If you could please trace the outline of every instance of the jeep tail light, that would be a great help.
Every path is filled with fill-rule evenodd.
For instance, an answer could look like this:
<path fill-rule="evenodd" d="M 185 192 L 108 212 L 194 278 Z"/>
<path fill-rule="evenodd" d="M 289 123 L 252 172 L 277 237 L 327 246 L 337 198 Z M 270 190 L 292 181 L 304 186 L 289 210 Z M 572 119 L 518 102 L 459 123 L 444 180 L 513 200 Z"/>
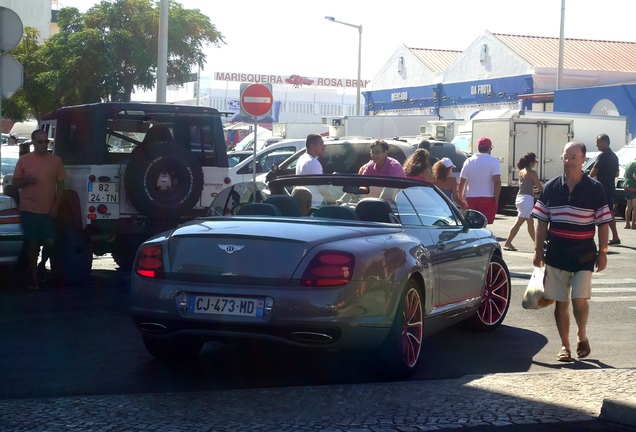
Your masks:
<path fill-rule="evenodd" d="M 337 251 L 322 251 L 315 256 L 304 271 L 300 281 L 302 286 L 311 287 L 328 287 L 344 285 L 350 283 L 353 274 L 355 263 L 355 259 L 353 255 L 349 253 Z"/>
<path fill-rule="evenodd" d="M 144 277 L 158 279 L 163 279 L 165 276 L 165 272 L 163 264 L 163 251 L 161 246 L 153 245 L 142 246 L 142 248 L 138 252 L 134 270 L 137 275 Z"/>

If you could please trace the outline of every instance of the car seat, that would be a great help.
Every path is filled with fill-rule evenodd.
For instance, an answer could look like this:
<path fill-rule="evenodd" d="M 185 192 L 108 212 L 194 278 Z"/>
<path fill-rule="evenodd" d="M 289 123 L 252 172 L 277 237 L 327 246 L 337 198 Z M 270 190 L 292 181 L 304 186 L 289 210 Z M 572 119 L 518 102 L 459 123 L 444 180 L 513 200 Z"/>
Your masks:
<path fill-rule="evenodd" d="M 272 195 L 264 201 L 264 203 L 271 204 L 275 206 L 279 209 L 281 215 L 284 216 L 298 217 L 302 216 L 300 209 L 296 201 L 291 196 L 285 195 Z"/>
<path fill-rule="evenodd" d="M 358 202 L 355 210 L 360 220 L 364 221 L 368 221 L 390 223 L 396 223 L 397 219 L 388 203 L 382 199 L 376 198 L 364 198 Z"/>
<path fill-rule="evenodd" d="M 238 209 L 237 215 L 260 215 L 277 216 L 281 216 L 281 212 L 279 210 L 275 205 L 267 203 L 247 203 Z"/>
<path fill-rule="evenodd" d="M 349 207 L 343 206 L 324 206 L 316 210 L 314 217 L 330 218 L 335 219 L 358 220 L 359 218 L 355 211 Z"/>

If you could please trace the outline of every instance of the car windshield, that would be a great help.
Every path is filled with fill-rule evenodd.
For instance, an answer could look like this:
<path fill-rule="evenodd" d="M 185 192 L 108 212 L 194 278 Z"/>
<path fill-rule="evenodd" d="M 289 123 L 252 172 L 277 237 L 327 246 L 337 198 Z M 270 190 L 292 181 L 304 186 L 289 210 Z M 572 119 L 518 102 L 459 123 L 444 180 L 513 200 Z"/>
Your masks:
<path fill-rule="evenodd" d="M 472 152 L 471 147 L 472 139 L 472 135 L 458 135 L 452 140 L 452 144 L 454 144 L 456 148 L 460 150 L 465 153 L 469 153 L 468 154 Z"/>
<path fill-rule="evenodd" d="M 357 221 L 390 223 L 396 225 L 407 225 L 441 227 L 458 226 L 462 225 L 462 216 L 456 207 L 436 188 L 430 184 L 415 180 L 402 178 L 350 175 L 324 175 L 320 176 L 283 176 L 269 183 L 268 188 L 255 194 L 253 184 L 248 182 L 235 185 L 222 191 L 214 201 L 210 209 L 209 216 L 239 215 L 255 215 L 311 217 L 351 222 Z M 291 198 L 298 195 L 300 190 L 311 199 L 311 205 L 307 207 L 307 211 L 304 215 L 300 198 L 291 205 Z M 288 208 L 293 210 L 293 214 L 288 212 Z M 275 212 L 270 206 L 277 207 Z"/>

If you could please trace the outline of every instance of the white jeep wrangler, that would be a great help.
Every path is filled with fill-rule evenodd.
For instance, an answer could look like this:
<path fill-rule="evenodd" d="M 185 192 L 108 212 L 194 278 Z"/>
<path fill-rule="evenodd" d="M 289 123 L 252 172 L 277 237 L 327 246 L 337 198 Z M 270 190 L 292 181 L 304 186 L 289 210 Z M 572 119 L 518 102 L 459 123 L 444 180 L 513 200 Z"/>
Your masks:
<path fill-rule="evenodd" d="M 204 215 L 215 197 L 230 181 L 228 177 L 228 160 L 221 116 L 225 114 L 209 107 L 117 102 L 64 107 L 44 116 L 40 124 L 53 141 L 52 152 L 61 157 L 68 175 L 65 185 L 64 203 L 60 211 L 53 273 L 63 284 L 74 285 L 86 284 L 90 275 L 93 254 L 102 255 L 109 252 L 121 268 L 130 268 L 139 244 L 155 234 L 177 226 L 180 222 Z"/>

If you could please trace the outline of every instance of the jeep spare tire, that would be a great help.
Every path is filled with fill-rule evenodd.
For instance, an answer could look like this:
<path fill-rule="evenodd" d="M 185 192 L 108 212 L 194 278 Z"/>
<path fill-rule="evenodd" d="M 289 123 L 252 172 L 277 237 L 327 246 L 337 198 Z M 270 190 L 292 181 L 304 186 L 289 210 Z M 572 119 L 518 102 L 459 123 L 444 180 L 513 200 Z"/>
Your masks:
<path fill-rule="evenodd" d="M 128 200 L 141 213 L 151 218 L 160 219 L 176 219 L 187 214 L 196 204 L 200 199 L 203 188 L 203 172 L 201 166 L 193 154 L 186 148 L 175 142 L 159 142 L 133 150 L 125 174 L 124 183 Z"/>

